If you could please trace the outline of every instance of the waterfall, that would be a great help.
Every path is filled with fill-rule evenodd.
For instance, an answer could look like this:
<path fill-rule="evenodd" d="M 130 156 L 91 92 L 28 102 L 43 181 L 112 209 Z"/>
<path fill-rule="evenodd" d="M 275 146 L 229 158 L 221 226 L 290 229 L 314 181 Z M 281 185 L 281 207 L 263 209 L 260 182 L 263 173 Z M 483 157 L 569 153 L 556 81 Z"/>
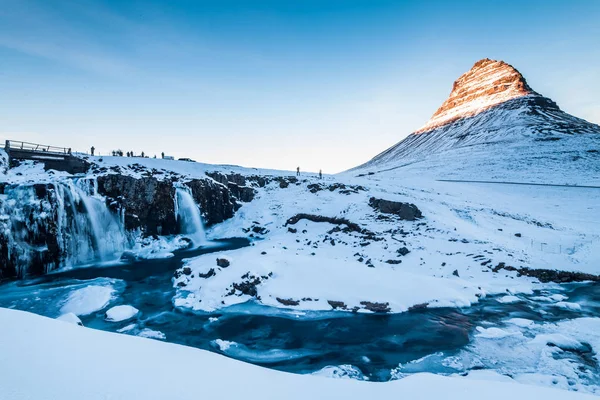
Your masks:
<path fill-rule="evenodd" d="M 90 229 L 90 236 L 94 242 L 95 257 L 103 261 L 114 259 L 119 256 L 127 247 L 127 239 L 124 227 L 123 212 L 116 214 L 110 211 L 106 205 L 105 199 L 97 193 L 98 186 L 96 179 L 90 180 L 79 180 L 75 181 L 74 188 L 85 208 L 87 215 L 87 219 Z"/>
<path fill-rule="evenodd" d="M 26 275 L 29 267 L 35 268 L 34 273 L 45 273 L 60 267 L 74 267 L 94 262 L 118 259 L 123 251 L 130 247 L 130 240 L 124 229 L 121 215 L 108 209 L 104 198 L 97 193 L 97 183 L 88 179 L 66 180 L 47 184 L 6 186 L 4 196 L 0 200 L 0 248 L 4 246 L 18 276 Z"/>
<path fill-rule="evenodd" d="M 176 187 L 175 204 L 175 209 L 180 233 L 192 240 L 193 244 L 197 246 L 207 242 L 201 215 L 199 207 L 194 200 L 190 189 L 184 185 L 180 187 Z"/>

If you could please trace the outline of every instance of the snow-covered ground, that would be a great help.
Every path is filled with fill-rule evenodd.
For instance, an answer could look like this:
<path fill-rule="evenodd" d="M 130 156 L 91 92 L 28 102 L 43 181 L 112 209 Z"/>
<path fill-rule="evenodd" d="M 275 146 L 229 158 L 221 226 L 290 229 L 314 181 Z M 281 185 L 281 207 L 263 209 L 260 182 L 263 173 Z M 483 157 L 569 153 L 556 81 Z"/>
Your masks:
<path fill-rule="evenodd" d="M 274 179 L 264 187 L 256 186 L 256 199 L 243 205 L 232 219 L 208 229 L 208 239 L 252 236 L 253 246 L 188 258 L 172 283 L 177 292 L 172 300 L 175 307 L 196 312 L 221 312 L 249 306 L 246 312 L 280 312 L 298 319 L 325 312 L 404 312 L 414 307 L 466 307 L 489 295 L 498 295 L 498 304 L 520 303 L 523 294 L 531 295 L 536 289 L 557 289 L 557 285 L 503 270 L 491 271 L 503 262 L 506 266 L 553 269 L 600 274 L 600 190 L 594 189 L 437 181 L 429 175 L 395 169 L 358 177 L 355 172 L 318 179 L 315 174 L 302 174 L 295 183 L 290 172 L 140 158 L 104 157 L 93 159 L 110 174 L 112 167 L 120 167 L 119 173 L 141 176 L 143 169 L 155 169 L 178 173 L 184 178 L 206 178 L 209 171 L 286 178 L 290 183 L 286 188 Z M 71 340 L 60 340 L 55 349 L 65 355 L 65 365 L 43 364 L 58 357 L 44 352 L 45 337 L 25 352 L 33 338 L 5 337 L 18 343 L 15 350 L 27 354 L 23 361 L 45 369 L 70 371 L 68 364 L 89 365 L 91 359 L 125 366 L 131 383 L 150 377 L 153 397 L 163 393 L 153 385 L 168 387 L 177 399 L 196 394 L 185 381 L 190 370 L 212 382 L 218 380 L 201 365 L 218 365 L 214 373 L 219 377 L 236 370 L 236 378 L 243 375 L 241 387 L 264 380 L 286 381 L 286 387 L 309 386 L 302 395 L 315 397 L 332 390 L 364 397 L 386 397 L 406 389 L 407 396 L 434 397 L 446 392 L 459 393 L 463 400 L 476 391 L 478 398 L 492 398 L 497 395 L 541 396 L 537 388 L 505 383 L 418 375 L 384 385 L 355 382 L 345 385 L 315 377 L 289 377 L 190 349 L 153 350 L 158 344 L 136 338 L 144 349 L 123 353 L 134 341 L 80 329 Z M 596 336 L 586 337 L 584 331 L 595 328 L 597 320 L 545 325 L 517 319 L 510 324 L 482 325 L 458 360 L 432 357 L 399 366 L 393 377 L 401 378 L 429 363 L 448 365 L 458 371 L 481 366 L 514 375 L 516 381 L 597 393 L 593 373 L 577 371 L 578 364 L 554 359 L 561 346 L 598 350 Z M 77 323 L 76 317 L 109 309 L 123 282 L 96 283 L 74 287 L 68 296 L 53 300 L 51 291 L 37 295 L 45 301 L 60 301 L 62 318 Z M 124 386 L 111 371 L 98 367 L 104 386 L 94 380 L 96 376 L 82 368 L 70 384 L 49 374 L 54 383 L 46 385 L 55 398 L 66 398 L 62 390 L 82 393 L 98 385 L 98 396 L 119 393 L 125 398 L 139 385 Z M 171 257 L 174 250 L 186 244 L 178 237 L 139 240 L 132 250 L 141 258 Z M 369 205 L 370 197 L 415 204 L 424 217 L 411 222 L 378 211 Z M 17 331 L 42 328 L 68 339 L 67 328 L 42 319 L 36 321 L 3 311 L 0 316 Z M 15 183 L 54 180 L 59 176 L 45 172 L 37 166 L 26 164 L 5 174 L 3 180 Z M 238 343 L 215 341 L 214 348 L 223 353 L 260 362 L 260 356 Z M 327 222 L 314 222 L 303 219 L 286 226 L 286 220 L 300 213 L 344 219 L 359 226 L 361 232 Z M 163 341 L 165 333 L 126 322 L 118 331 Z M 362 378 L 351 365 L 339 365 L 320 371 L 317 375 Z M 576 311 L 581 304 L 556 294 L 547 300 L 549 306 Z M 39 313 L 43 303 L 33 299 L 22 299 L 23 308 Z M 237 389 L 221 386 L 215 397 L 233 398 Z M 111 359 L 99 358 L 93 345 L 87 346 L 79 340 L 98 344 Z M 5 352 L 2 365 L 11 365 L 18 355 Z M 160 361 L 139 363 L 140 354 Z M 288 360 L 295 355 L 288 352 L 279 356 Z M 73 351 L 77 342 L 82 350 Z M 265 352 L 269 358 L 279 355 Z"/>
<path fill-rule="evenodd" d="M 363 177 L 327 177 L 323 182 L 311 176 L 283 189 L 275 182 L 260 190 L 257 198 L 240 209 L 234 218 L 212 228 L 208 235 L 215 238 L 248 235 L 248 230 L 256 226 L 264 229 L 252 247 L 221 253 L 231 261 L 227 268 L 217 267 L 214 254 L 201 256 L 187 261 L 191 274 L 183 274 L 173 283 L 180 288 L 175 305 L 205 311 L 210 311 L 250 300 L 252 296 L 235 289 L 234 284 L 261 281 L 256 285 L 258 300 L 265 305 L 304 310 L 366 310 L 369 303 L 387 304 L 391 312 L 402 312 L 413 306 L 468 306 L 482 296 L 506 293 L 527 293 L 544 286 L 536 280 L 503 270 L 495 273 L 490 270 L 501 262 L 509 266 L 600 273 L 600 190 L 593 189 L 443 182 L 413 176 L 401 178 L 393 171 Z M 424 218 L 414 221 L 403 221 L 393 217 L 385 219 L 368 204 L 370 197 L 413 203 L 422 210 Z M 374 233 L 375 239 L 365 238 L 364 234 L 339 231 L 334 224 L 302 220 L 286 227 L 287 219 L 298 213 L 345 218 Z M 361 187 L 343 194 L 343 189 L 328 190 L 331 184 L 343 181 L 348 188 Z M 312 194 L 308 185 L 323 184 L 323 189 Z M 411 251 L 405 255 L 397 254 L 403 246 Z"/>
<path fill-rule="evenodd" d="M 0 396 L 0 400 L 51 399 L 128 399 L 196 399 L 200 397 L 215 399 L 328 399 L 332 398 L 357 399 L 380 399 L 399 398 L 476 400 L 483 399 L 576 399 L 597 398 L 589 395 L 517 383 L 509 378 L 492 373 L 474 373 L 466 377 L 446 377 L 429 374 L 416 374 L 401 380 L 378 384 L 348 379 L 330 379 L 319 376 L 287 374 L 239 362 L 208 352 L 187 347 L 151 340 L 93 330 L 20 311 L 0 309 Z M 331 372 L 328 376 L 340 376 Z"/>

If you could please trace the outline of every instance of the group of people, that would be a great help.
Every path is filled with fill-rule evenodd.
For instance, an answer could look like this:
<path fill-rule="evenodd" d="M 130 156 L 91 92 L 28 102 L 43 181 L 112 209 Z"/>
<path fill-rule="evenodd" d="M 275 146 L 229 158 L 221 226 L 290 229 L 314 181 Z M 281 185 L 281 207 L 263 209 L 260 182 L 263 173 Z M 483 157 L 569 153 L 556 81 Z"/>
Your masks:
<path fill-rule="evenodd" d="M 322 172 L 322 170 L 319 170 L 319 175 L 318 173 L 319 179 L 323 179 Z M 297 175 L 295 176 L 300 176 L 300 168 L 298 165 L 297 170 Z"/>
<path fill-rule="evenodd" d="M 113 156 L 123 156 L 123 151 L 121 150 L 113 150 L 112 153 Z M 133 157 L 135 156 L 133 151 L 129 152 L 126 152 L 126 156 L 129 157 Z M 323 179 L 322 170 L 319 170 L 319 174 L 318 172 L 319 179 Z M 95 152 L 95 148 L 93 145 L 90 150 L 91 150 L 91 155 L 93 156 Z M 297 170 L 297 176 L 300 176 L 300 168 L 298 165 Z M 141 157 L 143 158 L 145 157 L 145 153 L 141 151 Z M 162 151 L 161 156 L 164 160 L 165 156 L 164 151 L 163 153 Z M 156 158 L 156 156 L 153 157 Z"/>

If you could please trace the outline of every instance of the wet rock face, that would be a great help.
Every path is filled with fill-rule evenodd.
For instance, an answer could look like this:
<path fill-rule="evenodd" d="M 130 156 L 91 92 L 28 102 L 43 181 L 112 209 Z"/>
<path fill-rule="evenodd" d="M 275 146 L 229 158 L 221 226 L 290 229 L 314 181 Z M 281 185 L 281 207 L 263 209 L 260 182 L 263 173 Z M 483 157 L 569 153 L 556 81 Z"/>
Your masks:
<path fill-rule="evenodd" d="M 56 210 L 57 204 L 54 185 L 49 184 L 37 184 L 21 189 L 21 196 L 26 196 L 27 202 L 24 197 L 16 198 L 20 203 L 18 208 L 8 200 L 0 200 L 0 213 L 4 215 L 0 220 L 0 278 L 22 277 L 26 274 L 40 275 L 57 268 L 64 257 L 58 242 L 58 218 Z M 6 192 L 11 192 L 11 187 L 8 185 L 2 189 Z M 9 212 L 15 213 L 11 219 L 7 217 Z"/>
<path fill-rule="evenodd" d="M 160 181 L 152 177 L 146 177 L 138 179 L 130 176 L 113 174 L 97 177 L 99 195 L 107 196 L 107 201 L 114 209 L 125 209 L 125 228 L 129 230 L 140 229 L 150 235 L 168 235 L 177 233 L 174 198 L 175 194 L 175 189 L 171 181 Z"/>
<path fill-rule="evenodd" d="M 391 201 L 382 199 L 378 199 L 372 196 L 369 201 L 369 205 L 380 212 L 389 214 L 393 214 L 399 217 L 403 220 L 412 221 L 422 218 L 422 213 L 415 204 L 409 203 Z"/>
<path fill-rule="evenodd" d="M 168 235 L 178 233 L 177 220 L 175 213 L 175 190 L 176 179 L 162 180 L 152 177 L 135 178 L 127 175 L 113 174 L 97 177 L 99 194 L 107 197 L 107 203 L 116 210 L 125 209 L 125 226 L 126 230 L 141 229 L 146 235 Z M 254 197 L 254 189 L 245 185 L 245 178 L 237 174 L 226 175 L 218 173 L 209 173 L 210 179 L 196 179 L 183 183 L 190 188 L 195 202 L 199 204 L 205 223 L 210 226 L 224 221 L 232 217 L 241 206 L 240 202 L 250 202 Z"/>

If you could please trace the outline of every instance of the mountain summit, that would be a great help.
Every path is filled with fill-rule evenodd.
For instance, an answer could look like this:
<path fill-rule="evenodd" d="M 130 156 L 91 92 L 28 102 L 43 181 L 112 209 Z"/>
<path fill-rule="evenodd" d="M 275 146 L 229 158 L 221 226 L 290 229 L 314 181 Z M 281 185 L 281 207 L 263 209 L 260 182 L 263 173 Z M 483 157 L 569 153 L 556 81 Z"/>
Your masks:
<path fill-rule="evenodd" d="M 522 74 L 512 66 L 502 61 L 491 60 L 486 58 L 475 63 L 473 67 L 455 81 L 450 96 L 434 114 L 430 120 L 417 133 L 424 132 L 455 121 L 462 118 L 473 116 L 494 106 L 512 99 L 530 95 L 539 95 L 530 88 Z"/>
<path fill-rule="evenodd" d="M 507 63 L 486 58 L 476 62 L 472 68 L 455 81 L 449 97 L 423 127 L 361 166 L 352 169 L 372 173 L 393 170 L 404 173 L 413 172 L 421 176 L 429 175 L 437 179 L 506 180 L 528 182 L 569 184 L 586 182 L 600 185 L 600 126 L 563 112 L 554 101 L 541 95 L 533 90 L 519 71 Z"/>

